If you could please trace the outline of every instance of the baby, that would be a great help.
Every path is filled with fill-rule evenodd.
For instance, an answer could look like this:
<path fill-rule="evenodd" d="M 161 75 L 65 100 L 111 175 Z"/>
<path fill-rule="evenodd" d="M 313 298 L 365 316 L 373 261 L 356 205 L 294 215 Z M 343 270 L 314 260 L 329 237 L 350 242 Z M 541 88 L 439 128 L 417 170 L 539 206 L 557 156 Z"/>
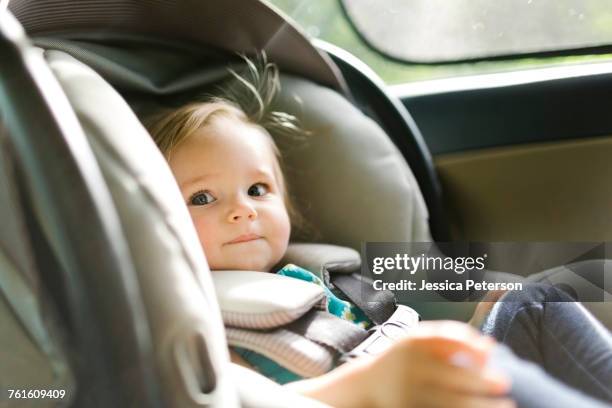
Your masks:
<path fill-rule="evenodd" d="M 264 61 L 261 68 L 251 64 L 250 81 L 235 74 L 236 83 L 251 94 L 237 97 L 236 88 L 227 88 L 226 97 L 189 104 L 162 116 L 149 129 L 168 161 L 192 218 L 211 270 L 239 270 L 270 271 L 282 258 L 287 248 L 291 232 L 291 220 L 297 218 L 290 201 L 281 166 L 279 152 L 267 128 L 296 130 L 296 120 L 288 115 L 269 112 L 269 103 L 278 89 L 278 75 L 275 66 Z M 415 336 L 399 342 L 378 357 L 345 364 L 320 377 L 295 382 L 289 385 L 298 392 L 334 406 L 378 406 L 383 407 L 404 406 L 463 406 L 512 407 L 514 402 L 498 397 L 508 391 L 510 385 L 506 379 L 486 371 L 484 367 L 492 342 L 463 323 L 423 323 Z M 452 356 L 468 357 L 471 365 L 454 364 Z M 233 362 L 246 363 L 233 351 L 231 355 Z"/>
<path fill-rule="evenodd" d="M 209 103 L 197 103 L 181 108 L 165 118 L 153 131 L 160 146 L 173 145 L 165 151 L 168 161 L 186 202 L 206 255 L 211 270 L 235 269 L 242 270 L 269 271 L 281 258 L 287 249 L 291 229 L 288 209 L 288 196 L 278 160 L 278 152 L 271 137 L 263 128 L 252 123 L 243 111 L 227 102 L 216 101 Z"/>

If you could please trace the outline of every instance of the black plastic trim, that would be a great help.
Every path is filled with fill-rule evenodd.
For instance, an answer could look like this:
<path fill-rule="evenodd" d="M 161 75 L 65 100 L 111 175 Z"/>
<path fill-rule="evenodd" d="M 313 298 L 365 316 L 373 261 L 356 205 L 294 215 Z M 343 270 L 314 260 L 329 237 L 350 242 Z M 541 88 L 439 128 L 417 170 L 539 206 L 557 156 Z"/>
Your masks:
<path fill-rule="evenodd" d="M 494 87 L 440 91 L 435 93 L 418 95 L 399 95 L 404 105 L 412 114 L 426 138 L 427 146 L 433 155 L 531 143 L 557 142 L 565 140 L 608 136 L 612 135 L 612 118 L 610 104 L 612 97 L 612 72 L 593 75 L 585 75 Z"/>

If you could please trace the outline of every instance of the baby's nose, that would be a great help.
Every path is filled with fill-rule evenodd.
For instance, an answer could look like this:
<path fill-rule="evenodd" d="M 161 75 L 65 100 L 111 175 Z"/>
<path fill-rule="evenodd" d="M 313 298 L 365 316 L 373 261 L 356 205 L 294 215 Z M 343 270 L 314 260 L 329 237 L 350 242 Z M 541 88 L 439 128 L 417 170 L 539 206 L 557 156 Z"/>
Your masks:
<path fill-rule="evenodd" d="M 257 218 L 257 212 L 253 206 L 246 201 L 240 201 L 236 202 L 229 214 L 228 221 L 233 222 L 237 222 L 243 219 L 253 220 Z"/>

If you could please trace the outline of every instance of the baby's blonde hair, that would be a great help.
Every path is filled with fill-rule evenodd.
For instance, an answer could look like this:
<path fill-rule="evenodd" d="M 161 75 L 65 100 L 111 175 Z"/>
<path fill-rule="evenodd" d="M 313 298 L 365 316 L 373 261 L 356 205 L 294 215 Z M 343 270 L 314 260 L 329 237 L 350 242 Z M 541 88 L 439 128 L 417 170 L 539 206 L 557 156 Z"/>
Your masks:
<path fill-rule="evenodd" d="M 245 124 L 258 127 L 265 134 L 276 159 L 274 165 L 277 179 L 283 196 L 286 209 L 294 226 L 304 225 L 303 219 L 292 203 L 286 184 L 282 168 L 282 159 L 279 150 L 269 132 L 291 136 L 300 136 L 304 134 L 294 116 L 287 113 L 271 110 L 271 105 L 280 88 L 280 81 L 276 65 L 267 61 L 264 53 L 257 57 L 255 62 L 243 56 L 248 67 L 242 76 L 230 69 L 233 80 L 220 89 L 221 96 L 210 97 L 203 101 L 193 102 L 173 110 L 163 112 L 150 119 L 147 127 L 157 145 L 164 155 L 167 161 L 170 161 L 173 150 L 185 140 L 197 131 L 211 125 L 214 120 L 223 117 L 237 120 Z"/>

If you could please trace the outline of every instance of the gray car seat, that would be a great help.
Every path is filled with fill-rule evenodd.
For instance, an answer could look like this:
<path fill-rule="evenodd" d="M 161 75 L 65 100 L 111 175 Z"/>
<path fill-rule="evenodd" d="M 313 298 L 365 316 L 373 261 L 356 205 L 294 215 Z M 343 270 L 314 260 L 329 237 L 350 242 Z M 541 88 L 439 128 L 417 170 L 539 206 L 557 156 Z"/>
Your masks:
<path fill-rule="evenodd" d="M 35 84 L 39 87 L 61 89 L 53 103 L 52 115 L 61 113 L 60 121 L 70 120 L 73 127 L 67 136 L 85 148 L 79 134 L 84 134 L 91 148 L 88 161 L 90 167 L 99 165 L 107 193 L 103 211 L 115 213 L 115 239 L 125 242 L 118 255 L 133 266 L 135 285 L 125 293 L 142 302 L 147 318 L 134 326 L 138 329 L 135 335 L 149 333 L 152 342 L 141 356 L 154 365 L 152 386 L 169 406 L 230 406 L 240 403 L 256 406 L 295 406 L 316 404 L 288 393 L 263 378 L 229 364 L 221 323 L 205 260 L 188 217 L 164 160 L 122 97 L 90 68 L 66 53 L 51 48 L 61 48 L 61 40 L 36 39 L 45 49 L 34 49 L 17 30 L 9 34 L 26 67 L 33 66 L 45 73 L 45 79 Z M 377 205 L 375 200 L 362 200 L 359 191 L 377 182 L 377 172 L 392 174 L 392 178 L 378 186 L 375 194 L 393 193 L 395 206 L 405 202 L 408 196 L 414 201 L 392 216 L 382 211 L 373 214 L 377 228 L 366 228 L 367 220 L 355 224 L 363 231 L 370 230 L 382 238 L 386 233 L 384 224 L 400 219 L 406 228 L 395 239 L 429 239 L 426 210 L 412 176 L 392 144 L 377 126 L 340 96 L 319 85 L 293 77 L 286 77 L 285 82 L 288 91 L 293 87 L 306 93 L 311 92 L 338 104 L 337 114 L 355 116 L 356 123 L 342 130 L 337 150 L 324 146 L 337 131 L 333 122 L 318 122 L 322 127 L 316 129 L 322 143 L 315 141 L 309 147 L 329 155 L 331 164 L 347 156 L 342 144 L 371 150 L 379 158 L 352 170 L 363 179 L 356 183 L 348 172 L 337 172 L 338 181 L 347 187 L 334 197 L 355 215 Z M 341 232 L 338 224 L 329 224 L 328 229 L 320 231 L 326 239 L 357 247 L 361 238 L 349 232 Z M 145 81 L 128 81 L 134 78 L 121 69 L 109 69 L 109 64 L 97 67 L 111 80 L 116 73 L 131 85 L 122 87 L 127 94 L 150 84 Z M 327 219 L 345 223 L 332 212 L 320 212 L 323 224 Z M 90 404 L 97 399 L 75 396 L 75 403 Z M 66 197 L 77 193 L 77 186 L 66 187 Z M 168 90 L 182 85 L 179 80 L 176 84 L 166 84 Z M 373 140 L 367 137 L 368 130 L 377 135 Z M 86 60 L 87 52 L 79 52 L 77 56 Z M 25 382 L 33 371 L 29 370 L 24 372 Z M 323 185 L 320 194 L 331 194 Z M 270 388 L 270 393 L 261 393 L 262 387 Z M 358 136 L 349 136 L 353 131 L 360 131 Z M 77 367 L 76 378 L 83 374 Z M 45 65 L 51 68 L 52 75 L 46 71 Z M 99 279 L 106 273 L 100 270 Z M 310 114 L 303 111 L 306 120 Z M 133 396 L 133 402 L 142 400 Z M 314 191 L 304 182 L 304 187 Z"/>
<path fill-rule="evenodd" d="M 111 252 L 87 255 L 98 279 L 95 288 L 81 286 L 82 295 L 93 296 L 94 306 L 106 310 L 108 319 L 91 319 L 90 324 L 106 323 L 116 327 L 98 333 L 103 343 L 111 335 L 110 346 L 96 351 L 109 360 L 120 358 L 124 363 L 112 368 L 116 383 L 104 384 L 102 375 L 88 383 L 83 380 L 100 367 L 73 360 L 64 354 L 89 351 L 72 349 L 75 345 L 48 336 L 35 353 L 24 346 L 18 349 L 21 366 L 13 366 L 20 375 L 2 376 L 2 383 L 24 388 L 56 386 L 67 390 L 69 397 L 59 401 L 60 405 L 89 406 L 210 406 L 217 407 L 248 406 L 269 407 L 302 406 L 315 407 L 321 404 L 294 394 L 261 376 L 230 363 L 217 303 L 204 257 L 188 214 L 165 161 L 136 117 L 120 95 L 93 70 L 65 53 L 34 48 L 27 42 L 15 21 L 4 20 L 3 33 L 14 42 L 15 63 L 22 63 L 23 83 L 43 91 L 45 106 L 54 106 L 47 114 L 58 122 L 66 133 L 55 134 L 51 125 L 44 133 L 49 142 L 74 148 L 47 156 L 48 165 L 74 160 L 81 165 L 70 170 L 79 179 L 89 175 L 89 186 L 97 201 L 83 200 L 93 194 L 68 178 L 62 196 L 47 196 L 46 208 L 67 199 L 83 205 L 82 212 L 64 215 L 65 222 L 81 229 L 81 241 L 72 241 L 73 252 L 81 253 L 80 247 L 99 248 L 87 233 L 115 241 Z M 19 319 L 4 320 L 12 313 L 3 308 L 3 328 L 10 328 L 9 323 L 26 323 L 26 329 L 42 319 L 40 305 L 32 305 L 28 314 L 18 314 Z M 27 299 L 15 299 L 16 284 L 1 287 L 10 302 L 1 304 L 18 311 L 28 307 Z M 20 283 L 25 272 L 21 264 L 4 262 L 1 282 L 12 283 L 5 277 L 18 276 L 12 282 Z M 63 244 L 53 238 L 53 225 L 40 218 L 46 211 L 35 207 L 35 217 L 43 226 L 42 236 L 55 245 Z M 5 120 L 9 145 L 19 145 L 18 118 Z M 92 210 L 102 212 L 109 231 L 98 229 L 94 217 L 71 221 L 72 217 L 87 216 Z M 52 181 L 46 177 L 62 173 L 48 169 L 48 174 L 38 174 L 39 180 L 20 180 L 28 186 Z M 120 273 L 124 280 L 121 291 L 106 282 Z M 15 146 L 16 161 L 26 160 L 26 146 Z M 37 332 L 51 333 L 50 320 L 47 316 Z M 122 331 L 119 326 L 126 316 L 138 318 Z M 36 332 L 36 328 L 29 330 L 12 330 L 24 338 Z M 52 273 L 48 265 L 38 265 L 39 276 Z M 66 326 L 70 317 L 58 310 L 58 320 Z M 35 299 L 43 296 L 31 288 L 22 291 Z M 37 107 L 37 94 L 31 94 L 30 104 Z M 131 307 L 125 307 L 118 295 L 124 295 Z M 13 85 L 4 95 L 15 97 Z M 135 350 L 131 350 L 131 336 L 135 336 Z M 19 163 L 27 171 L 34 172 L 27 164 Z M 51 367 L 46 367 L 44 356 L 49 358 Z M 59 402 L 48 400 L 48 406 L 54 406 Z M 119 270 L 111 269 L 115 259 Z M 80 270 L 81 274 L 88 275 L 90 270 Z M 41 116 L 39 122 L 50 124 Z"/>
<path fill-rule="evenodd" d="M 21 37 L 16 40 L 19 52 L 42 70 L 51 67 L 40 87 L 51 84 L 60 91 L 50 113 L 72 118 L 69 140 L 77 140 L 89 160 L 89 169 L 98 175 L 101 190 L 106 192 L 103 211 L 113 219 L 113 236 L 126 244 L 115 248 L 115 255 L 132 265 L 133 282 L 124 291 L 141 302 L 138 329 L 134 335 L 150 335 L 151 343 L 143 356 L 153 363 L 151 383 L 168 406 L 314 406 L 315 402 L 288 393 L 261 377 L 230 364 L 215 296 L 211 286 L 209 272 L 194 231 L 167 166 L 131 109 L 144 115 L 157 107 L 149 101 L 157 99 L 179 103 L 224 78 L 224 67 L 210 63 L 217 57 L 225 66 L 226 56 L 215 52 L 208 53 L 169 41 L 163 43 L 131 37 L 119 46 L 112 41 L 79 41 L 52 34 L 47 26 L 34 41 L 42 48 L 34 49 Z M 290 168 L 288 178 L 302 211 L 316 227 L 318 240 L 359 249 L 362 241 L 430 241 L 428 213 L 417 182 L 398 150 L 378 124 L 364 115 L 337 91 L 343 89 L 343 82 L 324 58 L 316 59 L 319 84 L 291 75 L 283 76 L 283 92 L 278 101 L 279 106 L 300 116 L 313 134 L 305 144 L 296 147 L 279 142 Z M 441 309 L 440 314 L 457 305 L 433 304 Z M 297 73 L 298 69 L 287 62 L 287 71 Z M 315 239 L 302 230 L 301 239 Z M 155 64 L 162 57 L 169 65 Z M 365 151 L 368 160 L 361 160 Z"/>
<path fill-rule="evenodd" d="M 244 404 L 255 390 L 259 393 L 262 387 L 268 387 L 275 396 L 273 401 L 266 401 L 266 395 L 258 395 L 254 400 L 258 406 L 270 406 L 275 401 L 298 406 L 304 403 L 300 398 L 287 393 L 260 377 L 248 381 L 242 377 L 252 375 L 236 366 L 229 366 L 227 348 L 223 341 L 216 298 L 213 292 L 208 269 L 189 217 L 182 203 L 181 195 L 163 158 L 136 117 L 118 93 L 91 69 L 63 52 L 50 50 L 45 52 L 45 58 L 67 95 L 91 144 L 123 223 L 123 229 L 132 253 L 145 304 L 150 311 L 156 361 L 166 376 L 162 381 L 166 388 L 164 395 L 171 406 L 187 406 L 198 405 L 230 406 L 237 403 L 228 397 L 229 391 L 238 383 Z M 109 108 L 102 113 L 99 108 L 101 101 Z M 208 378 L 211 367 L 216 374 L 213 378 Z"/>

